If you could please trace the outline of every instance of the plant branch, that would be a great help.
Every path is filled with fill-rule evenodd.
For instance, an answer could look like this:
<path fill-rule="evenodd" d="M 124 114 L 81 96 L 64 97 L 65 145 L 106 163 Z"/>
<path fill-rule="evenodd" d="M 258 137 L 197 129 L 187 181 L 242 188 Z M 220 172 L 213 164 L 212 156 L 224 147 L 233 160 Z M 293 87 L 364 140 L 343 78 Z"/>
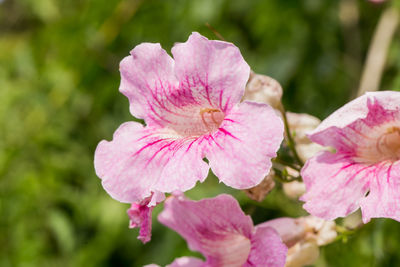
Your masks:
<path fill-rule="evenodd" d="M 290 163 L 281 159 L 282 158 L 277 157 L 272 160 L 275 163 L 277 163 L 288 166 L 289 167 L 298 171 L 300 171 L 300 167 L 299 166 L 292 163 Z"/>

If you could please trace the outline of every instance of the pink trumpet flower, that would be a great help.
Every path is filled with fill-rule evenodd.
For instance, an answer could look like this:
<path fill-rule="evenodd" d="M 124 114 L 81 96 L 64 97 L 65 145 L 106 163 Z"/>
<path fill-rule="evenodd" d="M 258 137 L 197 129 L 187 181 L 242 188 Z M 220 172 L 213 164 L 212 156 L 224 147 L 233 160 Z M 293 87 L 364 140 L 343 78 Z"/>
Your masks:
<path fill-rule="evenodd" d="M 205 199 L 198 201 L 187 200 L 182 196 L 176 197 L 172 196 L 165 201 L 164 209 L 158 217 L 159 221 L 177 232 L 185 239 L 192 250 L 201 252 L 207 260 L 204 262 L 199 259 L 186 257 L 175 260 L 170 266 L 236 267 L 243 266 L 284 266 L 287 252 L 287 248 L 281 240 L 280 236 L 273 228 L 268 226 L 254 227 L 251 218 L 243 213 L 238 203 L 232 196 L 223 194 L 211 199 Z"/>
<path fill-rule="evenodd" d="M 101 141 L 96 149 L 94 162 L 97 175 L 101 178 L 104 189 L 114 198 L 122 202 L 143 204 L 145 200 L 154 194 L 169 193 L 175 191 L 186 191 L 194 187 L 197 181 L 203 182 L 207 176 L 210 168 L 226 185 L 239 189 L 251 188 L 261 182 L 271 169 L 271 158 L 275 157 L 283 137 L 283 124 L 281 120 L 268 105 L 250 102 L 239 103 L 244 93 L 244 89 L 249 76 L 250 68 L 241 56 L 239 49 L 230 43 L 210 40 L 194 32 L 186 43 L 177 44 L 172 48 L 173 60 L 159 44 L 144 43 L 135 47 L 127 57 L 120 63 L 121 79 L 120 91 L 129 98 L 131 114 L 145 120 L 146 126 L 136 122 L 127 122 L 121 125 L 114 134 L 112 141 Z M 208 159 L 209 163 L 204 162 L 204 158 Z"/>
<path fill-rule="evenodd" d="M 332 153 L 327 151 L 320 152 L 315 156 L 308 160 L 301 173 L 306 186 L 306 192 L 301 199 L 305 201 L 304 208 L 313 215 L 329 220 L 348 215 L 361 207 L 363 222 L 367 223 L 372 217 L 382 217 L 391 218 L 400 221 L 400 92 L 388 91 L 368 93 L 350 102 L 332 114 L 319 125 L 309 136 L 311 140 L 321 145 L 335 148 L 336 152 Z"/>

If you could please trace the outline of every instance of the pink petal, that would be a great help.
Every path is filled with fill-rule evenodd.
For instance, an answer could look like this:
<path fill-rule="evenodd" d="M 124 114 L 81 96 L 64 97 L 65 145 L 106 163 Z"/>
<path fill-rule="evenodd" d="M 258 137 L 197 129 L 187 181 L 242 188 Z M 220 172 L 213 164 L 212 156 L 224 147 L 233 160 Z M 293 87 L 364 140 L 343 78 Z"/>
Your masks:
<path fill-rule="evenodd" d="M 207 263 L 211 266 L 240 266 L 246 262 L 250 251 L 250 240 L 252 235 L 253 225 L 250 217 L 245 215 L 235 199 L 229 195 L 220 195 L 212 199 L 205 199 L 197 201 L 186 200 L 182 198 L 172 197 L 168 198 L 165 202 L 164 209 L 158 218 L 160 222 L 178 232 L 187 241 L 190 248 L 200 252 L 206 257 Z"/>
<path fill-rule="evenodd" d="M 231 107 L 240 101 L 244 93 L 244 89 L 250 73 L 250 68 L 241 55 L 239 49 L 231 43 L 213 40 L 209 40 L 198 33 L 193 32 L 186 43 L 177 44 L 171 49 L 175 60 L 175 73 L 180 82 L 180 86 L 188 90 L 202 103 L 206 103 L 212 107 L 218 108 L 224 112 L 228 111 Z"/>
<path fill-rule="evenodd" d="M 160 178 L 153 188 L 158 191 L 165 192 L 181 191 L 184 192 L 194 187 L 197 181 L 203 182 L 208 175 L 209 167 L 207 163 L 203 161 L 204 156 L 203 149 L 203 144 L 201 143 L 201 139 L 193 140 L 182 140 L 178 140 L 175 144 L 171 146 L 170 151 L 165 152 L 166 157 L 170 157 L 165 165 L 163 166 L 161 159 L 159 163 L 153 167 L 156 168 L 161 168 Z M 163 147 L 159 148 L 163 150 Z"/>
<path fill-rule="evenodd" d="M 252 247 L 247 263 L 243 266 L 247 267 L 254 266 L 283 267 L 286 261 L 286 257 L 288 249 L 282 241 L 279 235 L 273 228 L 266 226 L 256 227 L 256 231 L 252 239 Z"/>
<path fill-rule="evenodd" d="M 179 139 L 166 129 L 157 129 L 150 127 L 143 128 L 141 124 L 134 122 L 128 122 L 121 125 L 114 134 L 113 140 L 109 142 L 105 141 L 100 142 L 95 153 L 95 165 L 96 173 L 102 180 L 103 188 L 114 198 L 122 202 L 132 203 L 134 202 L 138 203 L 156 191 L 165 192 L 171 192 L 175 190 L 184 191 L 188 190 L 194 186 L 197 181 L 203 181 L 207 175 L 209 167 L 202 159 L 202 147 L 192 140 L 183 139 Z"/>
<path fill-rule="evenodd" d="M 239 189 L 243 189 L 252 187 L 260 183 L 269 172 L 271 167 L 271 158 L 275 157 L 283 138 L 283 123 L 271 107 L 265 104 L 249 102 L 245 101 L 238 106 L 233 108 L 221 125 L 218 132 L 213 135 L 209 140 L 210 147 L 206 155 L 209 161 L 212 170 L 219 179 L 227 185 Z"/>
<path fill-rule="evenodd" d="M 176 259 L 169 265 L 166 266 L 168 267 L 204 267 L 204 261 L 201 260 L 197 258 L 191 257 L 181 257 Z"/>
<path fill-rule="evenodd" d="M 174 60 L 168 55 L 166 51 L 161 48 L 160 44 L 144 43 L 137 46 L 131 51 L 131 55 L 124 58 L 120 63 L 121 81 L 120 90 L 124 95 L 128 97 L 130 104 L 130 110 L 133 116 L 145 119 L 147 123 L 159 119 L 157 111 L 151 106 L 158 104 L 163 99 L 162 96 L 175 90 L 178 86 L 178 82 L 174 74 Z"/>
<path fill-rule="evenodd" d="M 310 139 L 315 142 L 325 146 L 335 146 L 334 139 L 336 139 L 338 128 L 343 128 L 351 124 L 360 119 L 366 118 L 371 108 L 367 104 L 368 100 L 373 100 L 377 102 L 387 110 L 394 110 L 398 109 L 400 101 L 400 93 L 392 91 L 380 91 L 378 92 L 369 92 L 364 95 L 353 100 L 334 112 L 319 125 L 310 135 Z"/>
<path fill-rule="evenodd" d="M 400 160 L 394 163 L 389 165 L 386 164 L 377 168 L 375 176 L 371 179 L 370 186 L 370 191 L 367 197 L 361 201 L 361 207 L 364 224 L 365 223 L 369 222 L 371 218 L 377 218 L 382 217 L 387 218 L 391 218 L 400 222 Z"/>
<path fill-rule="evenodd" d="M 299 241 L 305 236 L 305 228 L 303 224 L 297 219 L 285 217 L 274 219 L 263 223 L 256 226 L 256 228 L 265 227 L 271 227 L 276 230 L 284 243 L 290 248 Z"/>
<path fill-rule="evenodd" d="M 165 200 L 165 194 L 161 192 L 157 191 L 155 191 L 154 193 L 153 191 L 152 198 L 151 196 L 149 203 L 148 201 L 148 206 L 150 207 L 155 206 Z"/>
<path fill-rule="evenodd" d="M 339 154 L 333 154 L 329 152 L 320 152 L 314 157 L 308 160 L 301 173 L 306 186 L 306 192 L 300 199 L 306 202 L 303 207 L 312 215 L 328 220 L 334 219 L 338 217 L 343 217 L 356 210 L 359 206 L 360 200 L 364 197 L 368 190 L 368 182 L 370 173 L 375 169 L 370 166 L 366 166 L 355 163 L 349 158 Z"/>

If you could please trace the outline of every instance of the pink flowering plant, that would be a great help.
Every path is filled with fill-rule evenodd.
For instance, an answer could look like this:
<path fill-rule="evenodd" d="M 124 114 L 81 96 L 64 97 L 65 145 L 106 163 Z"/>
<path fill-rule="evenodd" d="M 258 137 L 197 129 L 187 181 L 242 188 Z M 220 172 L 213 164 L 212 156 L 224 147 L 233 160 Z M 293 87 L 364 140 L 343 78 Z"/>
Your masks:
<path fill-rule="evenodd" d="M 368 93 L 350 102 L 335 112 L 320 124 L 310 135 L 311 140 L 322 145 L 334 148 L 335 152 L 325 151 L 320 153 L 308 160 L 302 171 L 302 175 L 307 189 L 307 193 L 302 196 L 302 200 L 306 202 L 304 208 L 313 215 L 329 220 L 345 216 L 361 207 L 363 222 L 367 223 L 372 217 L 382 217 L 391 218 L 400 221 L 400 93 L 387 91 Z"/>
<path fill-rule="evenodd" d="M 182 255 L 167 266 L 303 266 L 312 264 L 318 259 L 319 247 L 341 239 L 361 227 L 361 219 L 352 226 L 336 224 L 333 219 L 347 216 L 361 208 L 363 222 L 368 223 L 371 218 L 382 217 L 400 220 L 400 93 L 390 91 L 367 93 L 350 102 L 322 121 L 310 115 L 286 112 L 281 101 L 283 90 L 279 83 L 270 77 L 252 72 L 236 46 L 226 41 L 209 40 L 198 33 L 192 33 L 186 42 L 175 44 L 172 50 L 172 57 L 158 44 L 144 43 L 137 46 L 120 62 L 121 82 L 119 90 L 129 99 L 131 115 L 145 122 L 125 122 L 115 132 L 112 141 L 101 141 L 96 149 L 94 163 L 96 172 L 108 194 L 116 200 L 132 205 L 127 211 L 131 228 L 140 228 L 138 238 L 144 243 L 151 241 L 152 213 L 155 206 L 162 203 L 163 209 L 158 218 L 159 222 L 180 234 L 186 241 L 190 249 L 201 253 L 204 259 Z M 254 226 L 252 218 L 244 213 L 234 197 L 224 194 L 197 201 L 189 200 L 184 193 L 206 179 L 211 170 L 225 186 L 244 191 L 254 201 L 262 201 L 277 184 L 284 184 L 283 189 L 287 196 L 304 202 L 304 216 L 308 212 L 310 216 L 298 218 L 277 218 Z"/>

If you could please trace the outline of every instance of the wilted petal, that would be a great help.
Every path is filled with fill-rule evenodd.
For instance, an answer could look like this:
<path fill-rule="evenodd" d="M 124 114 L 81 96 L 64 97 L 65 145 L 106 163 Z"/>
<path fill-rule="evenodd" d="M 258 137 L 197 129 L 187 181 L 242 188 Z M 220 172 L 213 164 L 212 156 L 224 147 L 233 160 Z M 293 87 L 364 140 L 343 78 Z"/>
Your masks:
<path fill-rule="evenodd" d="M 162 202 L 165 198 L 165 194 L 159 192 L 155 192 L 151 197 L 149 197 L 140 203 L 132 203 L 130 208 L 127 211 L 130 221 L 129 228 L 140 228 L 139 233 L 138 239 L 142 241 L 143 243 L 147 243 L 151 239 L 152 219 L 152 212 L 156 204 Z"/>
<path fill-rule="evenodd" d="M 206 155 L 209 160 L 211 168 L 218 178 L 227 185 L 239 189 L 243 189 L 252 187 L 260 183 L 265 176 L 269 173 L 271 166 L 271 158 L 275 157 L 283 138 L 283 124 L 272 108 L 264 104 L 249 102 L 245 101 L 239 106 L 234 108 L 227 116 L 221 125 L 218 132 L 213 135 L 209 141 L 210 147 Z"/>
<path fill-rule="evenodd" d="M 251 246 L 250 240 L 252 235 L 253 225 L 250 217 L 245 215 L 235 199 L 228 195 L 221 195 L 212 199 L 205 199 L 198 201 L 185 200 L 181 197 L 171 197 L 166 200 L 163 212 L 158 217 L 159 221 L 177 232 L 187 241 L 190 248 L 200 252 L 206 257 L 208 263 L 212 266 L 242 266 L 246 261 L 250 252 Z"/>
<path fill-rule="evenodd" d="M 129 227 L 131 228 L 135 228 L 140 227 L 138 239 L 142 241 L 143 243 L 147 243 L 151 239 L 152 217 L 152 211 L 154 207 L 148 207 L 145 203 L 145 205 L 138 204 L 136 203 L 132 203 L 130 208 L 127 211 L 128 215 L 130 219 L 130 223 Z"/>
<path fill-rule="evenodd" d="M 355 163 L 350 159 L 337 154 L 333 154 L 329 152 L 321 152 L 308 161 L 302 170 L 302 175 L 307 191 L 300 199 L 307 202 L 303 206 L 307 211 L 313 215 L 329 220 L 345 216 L 354 211 L 359 207 L 360 200 L 364 197 L 368 190 L 368 179 L 366 178 L 371 170 L 368 166 L 366 167 Z"/>
<path fill-rule="evenodd" d="M 115 133 L 112 141 L 103 141 L 98 145 L 95 155 L 95 163 L 96 173 L 102 180 L 103 188 L 114 198 L 122 202 L 132 203 L 134 202 L 138 203 L 149 196 L 153 191 L 171 192 L 175 190 L 185 191 L 193 187 L 198 180 L 202 181 L 206 178 L 209 166 L 202 159 L 202 149 L 194 140 L 178 139 L 173 135 L 162 129 L 153 129 L 149 127 L 144 128 L 141 124 L 134 122 L 128 122 L 121 125 Z"/>
<path fill-rule="evenodd" d="M 192 33 L 187 42 L 177 44 L 171 49 L 175 60 L 175 73 L 180 82 L 180 86 L 190 91 L 193 96 L 201 103 L 205 103 L 226 113 L 231 107 L 239 102 L 243 95 L 246 83 L 249 77 L 250 69 L 248 65 L 244 60 L 238 48 L 230 43 L 220 41 L 210 40 L 195 32 Z"/>

